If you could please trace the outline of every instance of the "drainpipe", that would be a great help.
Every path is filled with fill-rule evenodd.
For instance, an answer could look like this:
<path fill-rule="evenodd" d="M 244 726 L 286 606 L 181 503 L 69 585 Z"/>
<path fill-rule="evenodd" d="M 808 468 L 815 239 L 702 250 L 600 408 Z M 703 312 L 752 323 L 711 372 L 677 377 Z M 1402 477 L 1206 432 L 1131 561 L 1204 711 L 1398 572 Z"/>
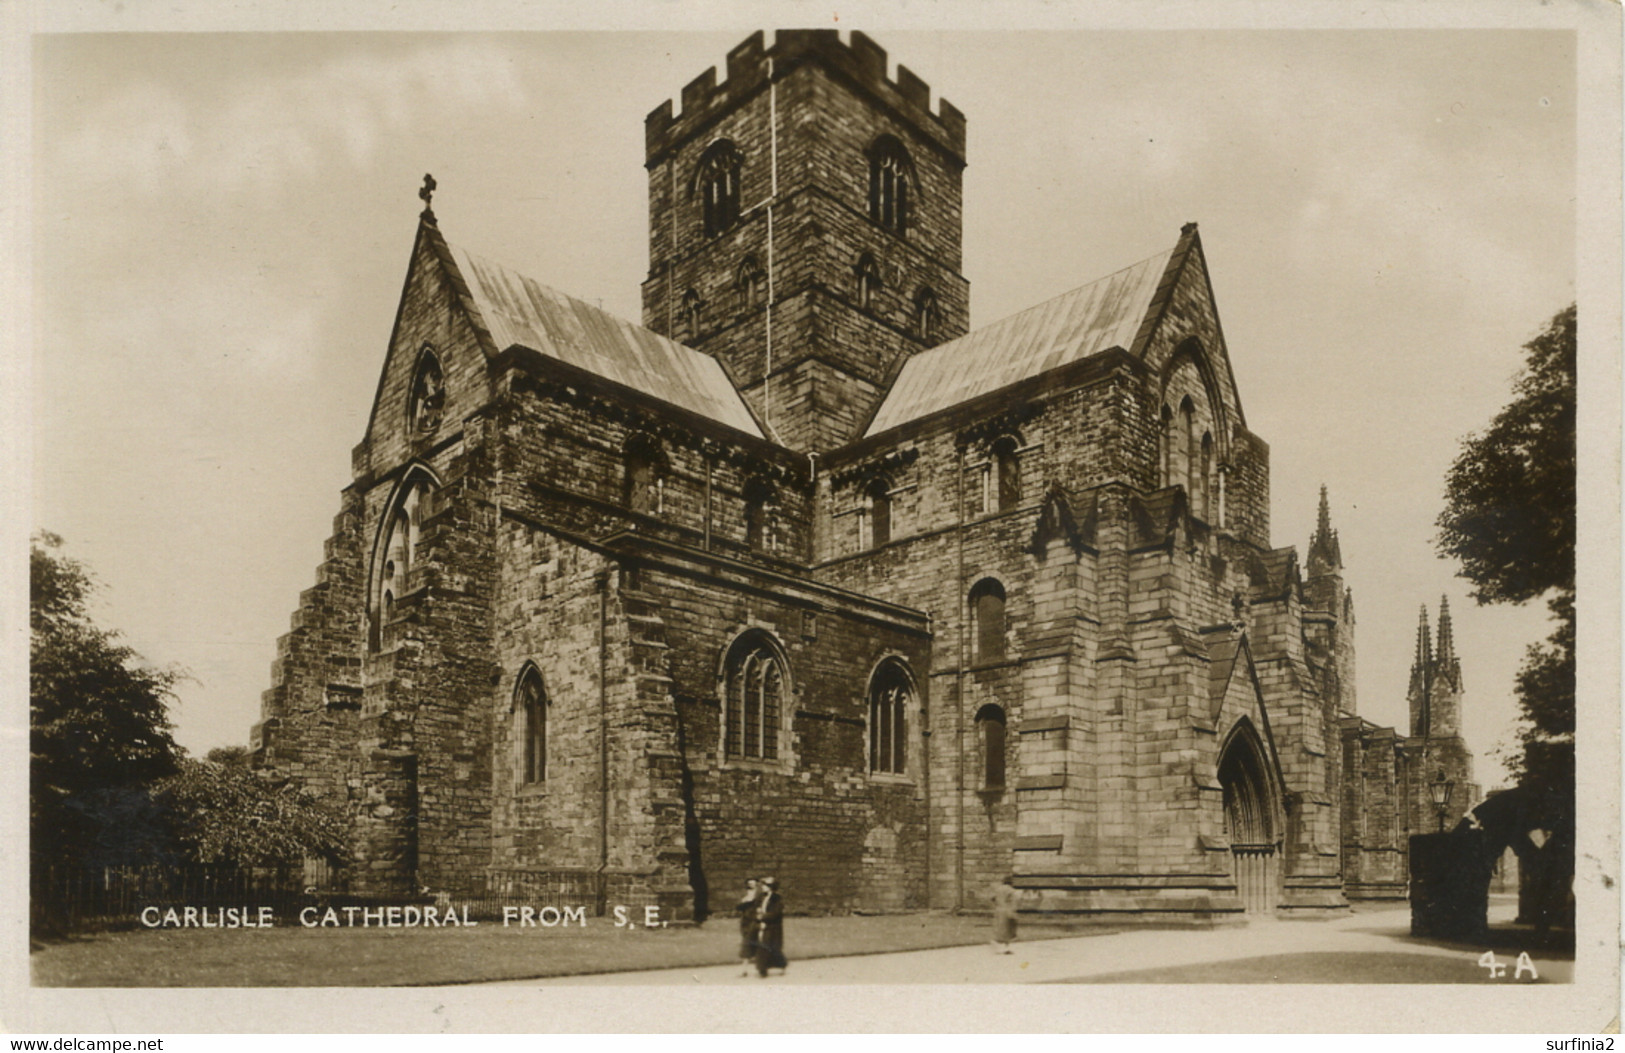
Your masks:
<path fill-rule="evenodd" d="M 957 820 L 957 845 L 955 855 L 956 892 L 955 909 L 964 909 L 965 797 L 966 793 L 965 750 L 965 667 L 968 660 L 966 630 L 968 619 L 967 602 L 963 588 L 965 565 L 964 545 L 965 531 L 965 448 L 961 446 L 958 450 L 957 477 L 958 525 L 956 591 L 956 602 L 959 613 L 957 631 L 956 712 L 957 791 L 955 804 Z"/>

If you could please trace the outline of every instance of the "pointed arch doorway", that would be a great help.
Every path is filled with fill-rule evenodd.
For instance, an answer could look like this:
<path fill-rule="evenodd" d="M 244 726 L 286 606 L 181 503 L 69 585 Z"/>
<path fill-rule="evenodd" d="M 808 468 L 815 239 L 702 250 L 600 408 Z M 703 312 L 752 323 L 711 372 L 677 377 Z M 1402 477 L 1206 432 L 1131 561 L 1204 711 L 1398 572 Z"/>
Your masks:
<path fill-rule="evenodd" d="M 1218 764 L 1218 776 L 1222 791 L 1226 831 L 1231 847 L 1232 872 L 1247 915 L 1251 916 L 1271 916 L 1280 899 L 1279 812 L 1263 746 L 1249 720 L 1242 719 L 1230 736 Z"/>

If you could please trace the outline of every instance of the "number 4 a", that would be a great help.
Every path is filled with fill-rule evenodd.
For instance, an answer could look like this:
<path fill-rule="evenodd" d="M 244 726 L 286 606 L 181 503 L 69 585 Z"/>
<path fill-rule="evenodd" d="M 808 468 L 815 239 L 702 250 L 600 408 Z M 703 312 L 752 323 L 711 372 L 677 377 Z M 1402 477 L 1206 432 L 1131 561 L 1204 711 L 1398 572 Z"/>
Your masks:
<path fill-rule="evenodd" d="M 1508 966 L 1497 960 L 1493 951 L 1487 951 L 1478 959 L 1476 965 L 1489 969 L 1489 978 L 1496 979 L 1504 977 Z M 1522 979 L 1527 971 L 1530 979 L 1538 980 L 1539 976 L 1532 960 L 1526 951 L 1519 954 L 1513 979 Z"/>

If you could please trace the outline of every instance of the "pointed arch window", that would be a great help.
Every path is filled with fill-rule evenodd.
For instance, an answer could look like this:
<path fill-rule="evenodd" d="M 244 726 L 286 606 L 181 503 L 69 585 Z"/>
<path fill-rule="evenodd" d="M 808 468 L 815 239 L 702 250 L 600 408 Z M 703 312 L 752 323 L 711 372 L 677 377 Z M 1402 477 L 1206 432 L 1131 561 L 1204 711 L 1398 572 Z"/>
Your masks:
<path fill-rule="evenodd" d="M 936 339 L 939 322 L 939 310 L 937 300 L 933 291 L 927 287 L 916 296 L 913 326 L 915 336 L 923 342 L 930 343 Z"/>
<path fill-rule="evenodd" d="M 410 588 L 409 575 L 418 561 L 420 510 L 434 483 L 425 474 L 411 476 L 399 489 L 384 519 L 374 557 L 371 588 L 369 592 L 368 645 L 370 650 L 378 650 L 382 643 L 383 629 L 394 619 L 397 602 Z"/>
<path fill-rule="evenodd" d="M 913 695 L 913 683 L 906 666 L 900 659 L 892 658 L 882 663 L 871 678 L 869 697 L 869 771 L 881 773 L 905 774 L 907 761 L 907 715 Z"/>
<path fill-rule="evenodd" d="M 975 721 L 982 758 L 982 790 L 987 791 L 1003 791 L 1006 781 L 1006 718 L 1003 708 L 993 703 L 981 707 L 976 713 Z"/>
<path fill-rule="evenodd" d="M 969 599 L 974 628 L 975 662 L 979 664 L 1001 661 L 1006 658 L 1006 596 L 1002 583 L 989 577 L 977 583 L 971 591 Z"/>
<path fill-rule="evenodd" d="M 534 666 L 527 664 L 516 685 L 514 707 L 517 723 L 518 773 L 520 785 L 536 785 L 545 781 L 547 772 L 547 725 L 549 702 L 539 673 Z"/>
<path fill-rule="evenodd" d="M 1179 413 L 1180 446 L 1183 455 L 1182 459 L 1184 472 L 1180 480 L 1185 486 L 1188 500 L 1194 505 L 1197 496 L 1199 465 L 1196 431 L 1196 413 L 1194 404 L 1190 396 L 1186 396 L 1181 403 Z"/>
<path fill-rule="evenodd" d="M 431 433 L 439 426 L 443 415 L 445 393 L 443 373 L 438 357 L 430 345 L 425 344 L 420 352 L 412 383 L 408 418 L 412 430 L 420 434 Z"/>
<path fill-rule="evenodd" d="M 742 161 L 740 153 L 731 141 L 723 139 L 712 143 L 701 156 L 696 169 L 694 188 L 700 197 L 703 229 L 706 237 L 714 237 L 724 232 L 738 220 L 740 215 L 740 172 Z"/>
<path fill-rule="evenodd" d="M 867 152 L 870 172 L 869 189 L 869 211 L 872 221 L 884 228 L 901 236 L 906 234 L 910 220 L 910 183 L 914 181 L 913 165 L 906 148 L 895 136 L 883 135 L 876 139 Z"/>
<path fill-rule="evenodd" d="M 866 253 L 860 257 L 855 269 L 857 305 L 862 309 L 871 310 L 875 307 L 877 298 L 883 286 L 878 266 L 872 256 Z"/>
<path fill-rule="evenodd" d="M 1159 486 L 1173 486 L 1175 454 L 1175 430 L 1173 410 L 1165 403 L 1161 410 L 1161 476 L 1159 480 Z"/>
<path fill-rule="evenodd" d="M 1214 517 L 1213 500 L 1213 476 L 1214 444 L 1211 432 L 1203 432 L 1200 443 L 1200 456 L 1198 472 L 1198 489 L 1193 501 L 1198 516 L 1206 520 Z"/>
<path fill-rule="evenodd" d="M 755 309 L 764 305 L 766 298 L 766 282 L 764 274 L 755 256 L 748 256 L 740 263 L 736 276 L 736 288 L 739 295 L 741 306 L 746 309 Z"/>
<path fill-rule="evenodd" d="M 725 758 L 772 761 L 778 759 L 780 751 L 780 728 L 788 694 L 787 668 L 779 648 L 765 632 L 753 631 L 742 635 L 730 649 L 726 658 L 723 688 L 723 750 Z"/>

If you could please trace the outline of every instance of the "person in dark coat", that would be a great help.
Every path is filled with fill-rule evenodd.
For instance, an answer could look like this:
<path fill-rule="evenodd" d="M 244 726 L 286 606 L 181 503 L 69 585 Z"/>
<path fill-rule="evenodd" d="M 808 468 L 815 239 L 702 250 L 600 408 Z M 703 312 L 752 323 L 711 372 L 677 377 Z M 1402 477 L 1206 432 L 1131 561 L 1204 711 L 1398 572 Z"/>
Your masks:
<path fill-rule="evenodd" d="M 740 938 L 739 954 L 742 968 L 741 976 L 747 976 L 755 958 L 759 922 L 757 911 L 760 895 L 760 887 L 756 878 L 748 878 L 745 891 L 736 908 L 739 916 Z"/>
<path fill-rule="evenodd" d="M 757 907 L 758 931 L 755 961 L 759 977 L 766 977 L 770 968 L 787 968 L 787 961 L 783 953 L 783 899 L 779 892 L 776 879 L 769 877 L 762 880 L 763 893 Z"/>

